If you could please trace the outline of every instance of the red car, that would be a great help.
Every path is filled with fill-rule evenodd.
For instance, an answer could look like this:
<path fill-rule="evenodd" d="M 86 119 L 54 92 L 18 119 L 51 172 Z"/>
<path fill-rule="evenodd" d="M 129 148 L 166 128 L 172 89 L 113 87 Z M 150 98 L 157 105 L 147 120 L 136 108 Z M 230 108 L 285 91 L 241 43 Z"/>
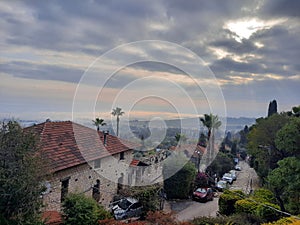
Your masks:
<path fill-rule="evenodd" d="M 193 192 L 192 199 L 195 200 L 201 201 L 203 202 L 212 201 L 213 199 L 213 190 L 210 188 L 198 188 Z"/>

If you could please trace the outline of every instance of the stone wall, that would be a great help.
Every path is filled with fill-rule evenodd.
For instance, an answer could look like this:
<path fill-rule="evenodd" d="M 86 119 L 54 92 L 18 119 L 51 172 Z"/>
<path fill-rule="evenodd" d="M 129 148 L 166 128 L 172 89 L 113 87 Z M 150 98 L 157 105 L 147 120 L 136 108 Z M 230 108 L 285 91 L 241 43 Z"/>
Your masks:
<path fill-rule="evenodd" d="M 98 179 L 100 182 L 100 194 L 99 203 L 107 208 L 112 200 L 114 195 L 116 195 L 118 186 L 117 183 L 120 179 L 120 177 L 123 177 L 123 180 L 128 180 L 128 176 L 127 169 L 132 159 L 132 151 L 127 151 L 124 156 L 124 160 L 120 160 L 119 154 L 101 159 L 100 164 L 100 168 L 94 169 L 94 162 L 84 164 L 70 168 L 57 172 L 49 179 L 50 185 L 50 192 L 43 195 L 43 198 L 45 206 L 45 210 L 55 210 L 60 211 L 61 207 L 61 200 L 62 180 L 68 180 L 68 193 L 83 193 L 87 196 L 92 197 L 93 189 L 94 185 L 96 185 Z"/>

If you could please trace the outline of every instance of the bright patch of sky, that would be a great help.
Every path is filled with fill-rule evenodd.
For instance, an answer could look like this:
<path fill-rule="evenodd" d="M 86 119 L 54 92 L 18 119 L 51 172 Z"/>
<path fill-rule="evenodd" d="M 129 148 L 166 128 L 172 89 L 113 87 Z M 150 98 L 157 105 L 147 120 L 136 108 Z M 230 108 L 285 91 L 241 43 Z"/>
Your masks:
<path fill-rule="evenodd" d="M 245 18 L 247 19 L 243 19 L 232 21 L 227 22 L 224 26 L 225 29 L 227 29 L 233 33 L 233 37 L 236 41 L 240 42 L 244 39 L 248 39 L 255 33 L 261 30 L 271 29 L 274 25 L 281 23 L 285 21 L 284 19 L 276 20 L 264 21 L 257 18 Z M 260 42 L 259 46 L 263 45 Z"/>

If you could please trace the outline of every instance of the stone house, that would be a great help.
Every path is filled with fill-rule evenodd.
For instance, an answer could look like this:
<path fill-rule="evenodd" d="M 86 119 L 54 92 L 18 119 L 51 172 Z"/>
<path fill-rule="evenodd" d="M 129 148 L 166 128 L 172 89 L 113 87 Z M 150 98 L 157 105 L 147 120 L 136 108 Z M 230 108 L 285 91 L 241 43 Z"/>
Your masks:
<path fill-rule="evenodd" d="M 118 138 L 108 133 L 95 130 L 70 121 L 56 122 L 47 121 L 24 129 L 30 132 L 34 133 L 39 139 L 41 150 L 47 161 L 49 174 L 51 174 L 45 185 L 47 189 L 42 195 L 46 211 L 60 210 L 61 203 L 68 193 L 83 193 L 88 196 L 92 197 L 107 208 L 112 200 L 114 195 L 118 193 L 118 189 L 123 186 L 117 183 L 129 185 L 132 180 L 132 176 L 128 177 L 130 166 L 133 156 L 133 151 L 137 145 Z"/>

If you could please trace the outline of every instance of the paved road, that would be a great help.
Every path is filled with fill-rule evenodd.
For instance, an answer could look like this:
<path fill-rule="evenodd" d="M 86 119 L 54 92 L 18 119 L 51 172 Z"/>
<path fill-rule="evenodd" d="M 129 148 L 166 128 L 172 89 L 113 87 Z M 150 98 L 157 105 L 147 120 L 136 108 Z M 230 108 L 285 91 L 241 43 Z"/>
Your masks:
<path fill-rule="evenodd" d="M 218 210 L 218 198 L 214 198 L 214 200 L 210 202 L 204 203 L 196 202 L 191 200 L 175 201 L 170 201 L 166 204 L 168 208 L 176 213 L 176 216 L 179 221 L 184 221 L 191 220 L 196 217 L 207 216 L 215 217 Z M 252 190 L 255 190 L 259 185 L 258 181 L 258 177 L 254 169 L 249 167 L 247 163 L 242 160 L 239 164 L 242 170 L 237 172 L 238 173 L 237 180 L 231 185 L 230 189 L 239 189 L 245 191 L 247 194 L 251 188 L 251 178 L 252 180 Z"/>
<path fill-rule="evenodd" d="M 215 217 L 218 210 L 218 198 L 214 198 L 214 199 L 215 200 L 204 203 L 202 203 L 190 200 L 183 203 L 178 204 L 178 203 L 171 205 L 172 209 L 176 212 L 177 211 L 176 215 L 176 218 L 180 221 L 184 221 L 191 220 L 196 217 L 206 216 L 211 217 Z M 185 205 L 186 207 L 182 209 L 178 209 L 183 206 L 181 205 Z M 181 210 L 179 211 L 176 210 Z"/>
<path fill-rule="evenodd" d="M 245 161 L 240 161 L 239 164 L 241 167 L 241 171 L 238 171 L 237 174 L 237 180 L 231 185 L 230 189 L 236 189 L 243 190 L 243 192 L 248 194 L 251 191 L 249 190 L 254 190 L 258 188 L 259 186 L 259 179 L 254 169 L 249 166 Z"/>

